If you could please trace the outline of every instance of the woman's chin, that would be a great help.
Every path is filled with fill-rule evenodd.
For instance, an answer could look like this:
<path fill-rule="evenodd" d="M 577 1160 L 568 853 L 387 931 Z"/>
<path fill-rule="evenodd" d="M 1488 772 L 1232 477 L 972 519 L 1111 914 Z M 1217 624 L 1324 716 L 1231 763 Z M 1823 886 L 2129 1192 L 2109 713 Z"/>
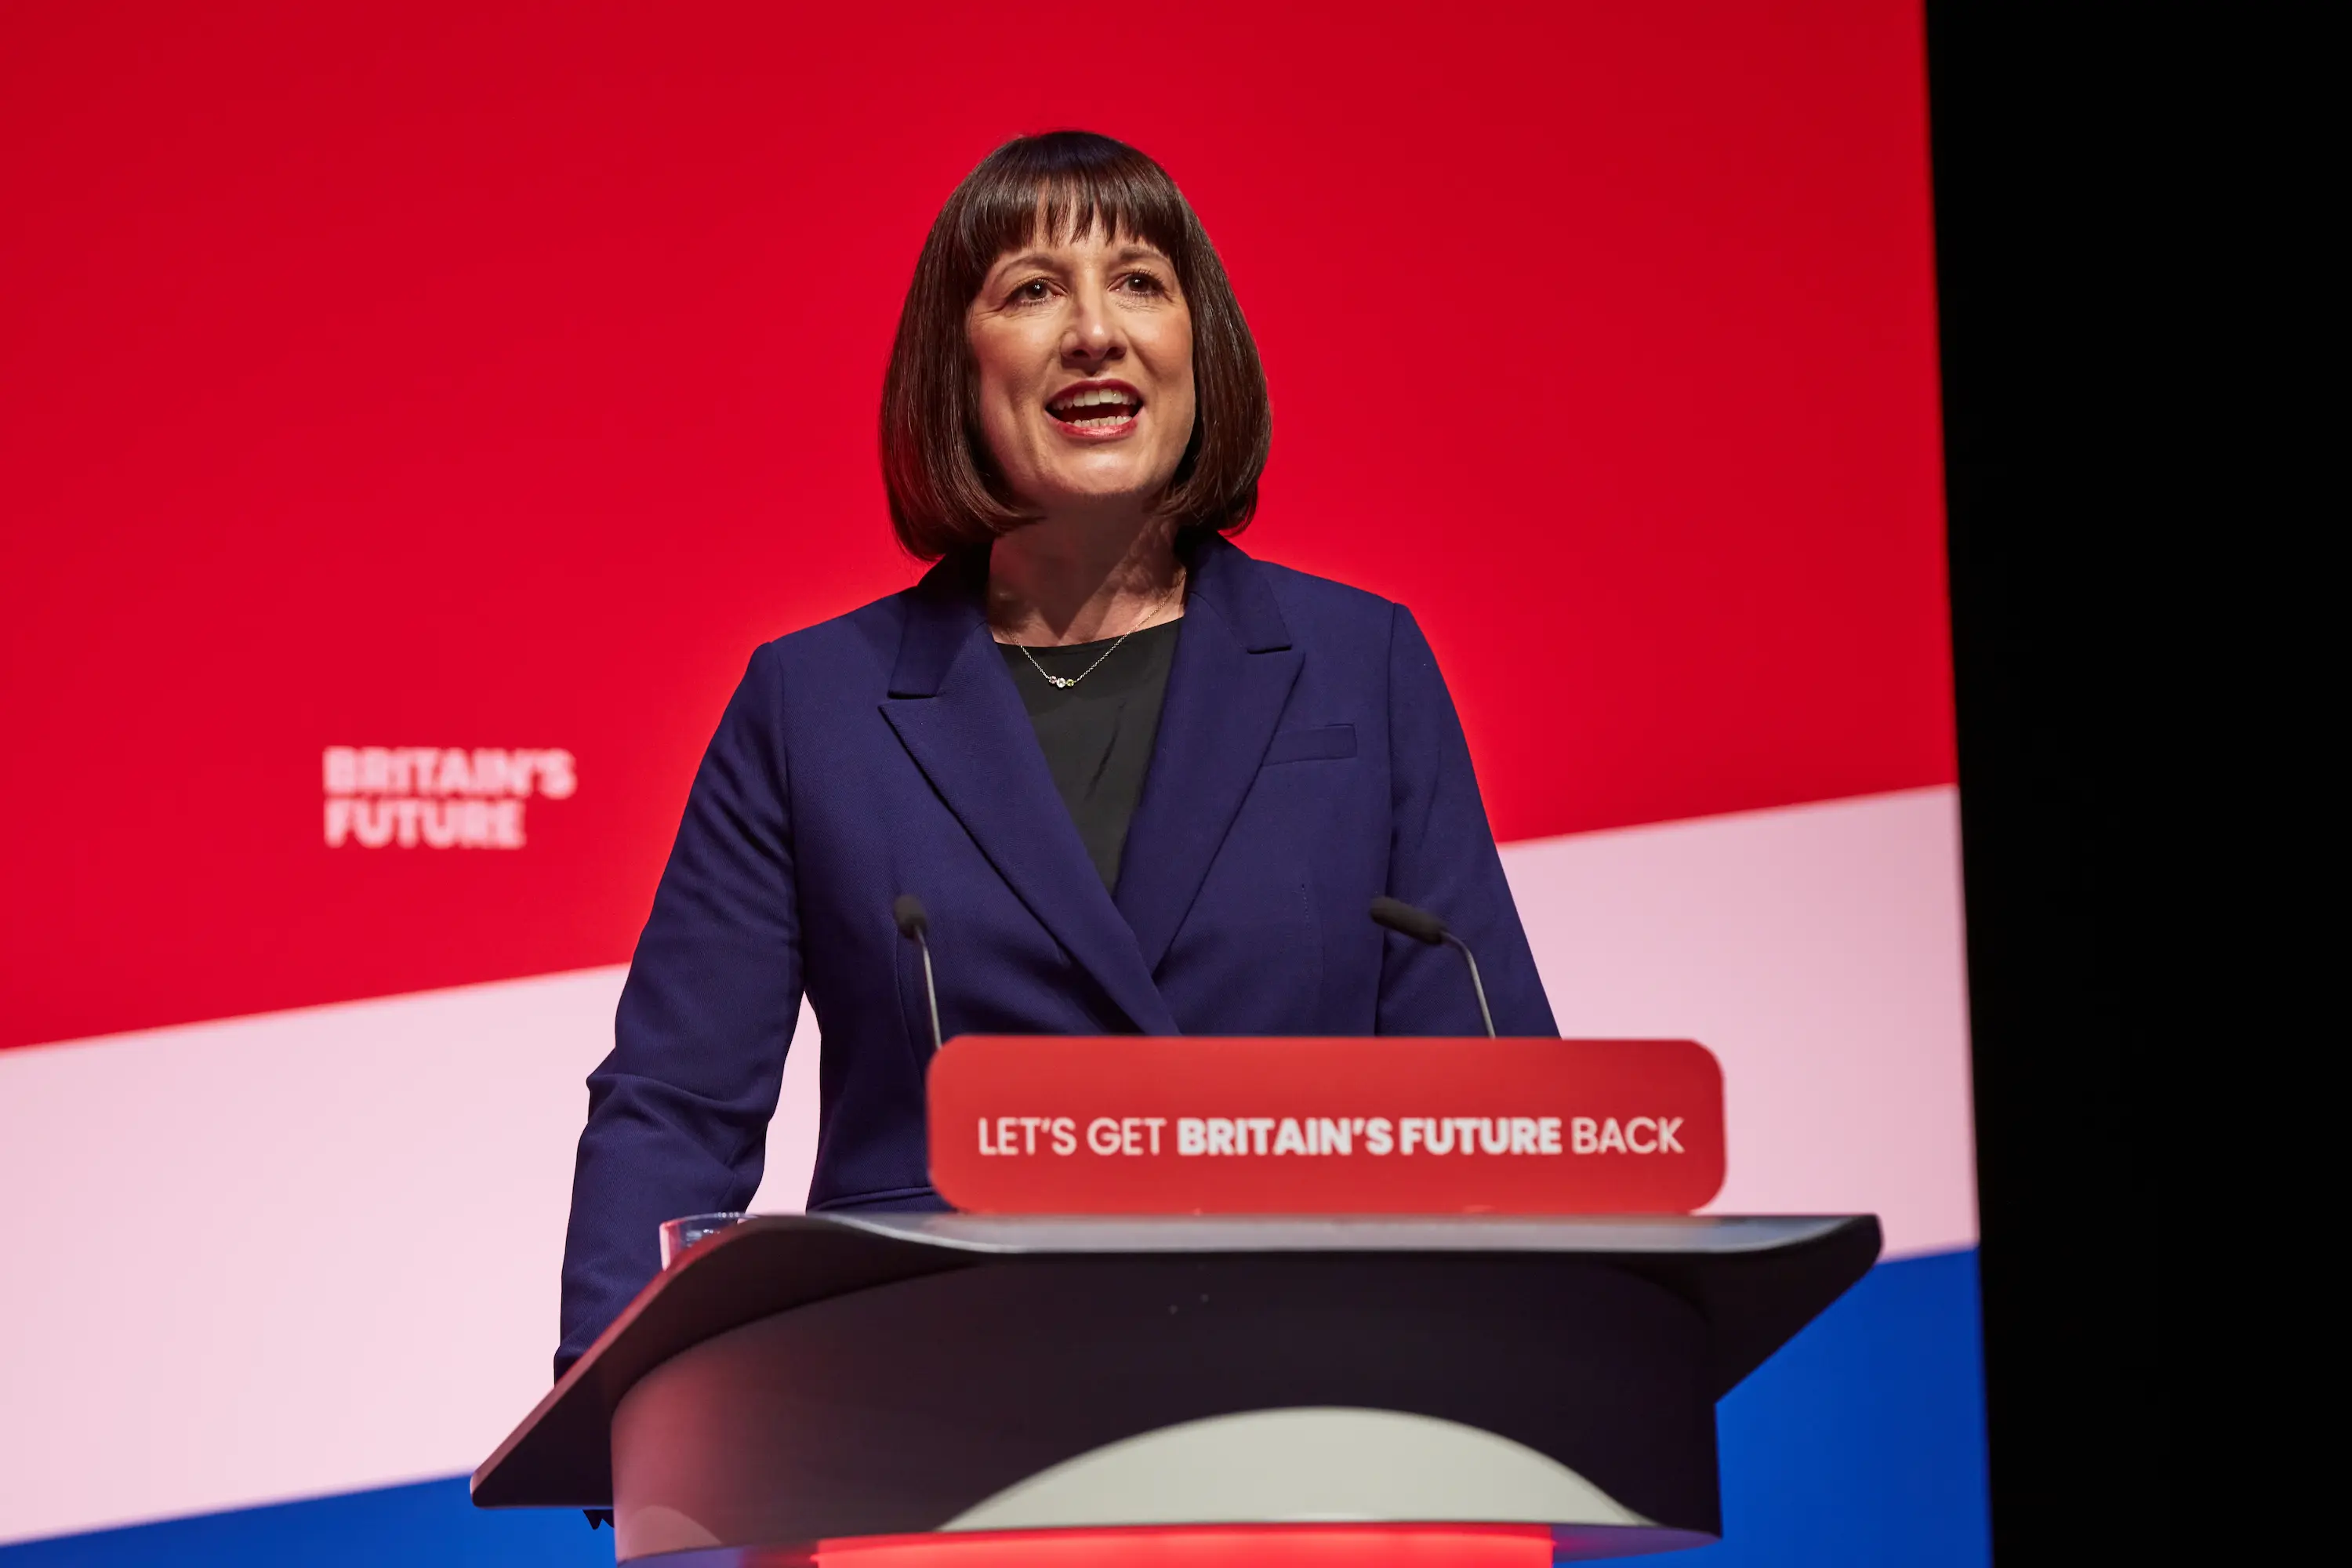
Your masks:
<path fill-rule="evenodd" d="M 1049 518 L 1060 513 L 1108 514 L 1149 512 L 1165 490 L 1167 479 L 1159 474 L 1111 473 L 1083 473 L 1053 475 L 1024 494 L 1024 501 Z"/>

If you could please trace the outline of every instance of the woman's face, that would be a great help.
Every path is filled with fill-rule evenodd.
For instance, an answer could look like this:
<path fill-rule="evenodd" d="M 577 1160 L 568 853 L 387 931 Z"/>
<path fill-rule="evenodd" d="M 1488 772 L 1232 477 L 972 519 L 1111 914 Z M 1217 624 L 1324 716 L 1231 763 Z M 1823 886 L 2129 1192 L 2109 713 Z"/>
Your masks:
<path fill-rule="evenodd" d="M 1048 512 L 1119 502 L 1150 503 L 1169 485 L 1191 437 L 1195 414 L 1191 319 L 1171 261 L 1148 244 L 1096 231 L 1069 240 L 1043 237 L 998 259 L 967 312 L 967 333 L 977 363 L 982 428 L 1005 484 L 1022 502 Z"/>

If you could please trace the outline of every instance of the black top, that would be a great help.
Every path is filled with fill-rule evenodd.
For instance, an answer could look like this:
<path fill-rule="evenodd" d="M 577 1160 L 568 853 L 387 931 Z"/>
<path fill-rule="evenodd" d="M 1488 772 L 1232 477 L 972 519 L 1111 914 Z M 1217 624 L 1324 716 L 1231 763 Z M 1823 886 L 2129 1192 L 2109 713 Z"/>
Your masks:
<path fill-rule="evenodd" d="M 999 645 L 1008 669 L 1022 695 L 1054 781 L 1107 888 L 1116 889 L 1123 847 L 1148 773 L 1181 622 L 1181 618 L 1134 633 L 1111 653 L 1116 638 L 1049 648 Z M 1056 688 L 1039 670 L 1056 678 L 1082 678 L 1075 687 Z"/>

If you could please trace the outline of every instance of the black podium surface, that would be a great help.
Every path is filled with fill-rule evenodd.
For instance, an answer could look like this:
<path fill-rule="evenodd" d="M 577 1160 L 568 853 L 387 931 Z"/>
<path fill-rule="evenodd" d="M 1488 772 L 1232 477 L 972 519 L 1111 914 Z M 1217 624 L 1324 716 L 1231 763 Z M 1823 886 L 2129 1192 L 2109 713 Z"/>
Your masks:
<path fill-rule="evenodd" d="M 1319 1217 L 884 1215 L 756 1216 L 696 1247 L 656 1279 L 473 1477 L 478 1507 L 615 1507 L 620 1557 L 801 1544 L 841 1537 L 1321 1520 L 1506 1521 L 1552 1525 L 1561 1557 L 1620 1555 L 1701 1544 L 1719 1532 L 1713 1404 L 1868 1270 L 1881 1245 L 1874 1217 Z"/>

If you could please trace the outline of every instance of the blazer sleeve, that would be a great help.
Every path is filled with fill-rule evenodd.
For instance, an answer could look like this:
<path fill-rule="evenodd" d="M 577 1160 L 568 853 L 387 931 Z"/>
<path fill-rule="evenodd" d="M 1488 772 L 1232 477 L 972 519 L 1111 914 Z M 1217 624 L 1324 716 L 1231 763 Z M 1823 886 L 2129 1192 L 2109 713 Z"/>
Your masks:
<path fill-rule="evenodd" d="M 1475 955 L 1498 1034 L 1508 1036 L 1557 1036 L 1557 1027 L 1515 905 L 1483 805 L 1463 728 L 1431 648 L 1409 611 L 1398 605 L 1392 611 L 1388 672 L 1392 790 L 1391 838 L 1387 892 L 1441 917 Z M 1377 1013 L 1377 1032 L 1386 1035 L 1483 1035 L 1484 1027 L 1461 956 L 1448 946 L 1433 948 L 1391 932 L 1386 936 Z"/>
<path fill-rule="evenodd" d="M 744 1209 L 763 1175 L 765 1141 L 801 1000 L 802 973 L 778 672 L 772 646 L 756 652 L 705 753 L 618 1005 L 614 1047 L 588 1079 L 589 1114 L 578 1148 L 563 1264 L 559 1378 L 658 1270 L 658 1225 L 681 1215 Z"/>

